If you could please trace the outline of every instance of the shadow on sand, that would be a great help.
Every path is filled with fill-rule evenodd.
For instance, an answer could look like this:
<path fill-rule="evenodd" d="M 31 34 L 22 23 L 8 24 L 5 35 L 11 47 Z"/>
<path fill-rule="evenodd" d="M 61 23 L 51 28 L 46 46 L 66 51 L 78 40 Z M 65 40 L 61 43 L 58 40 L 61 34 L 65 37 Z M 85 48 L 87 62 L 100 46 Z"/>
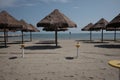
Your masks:
<path fill-rule="evenodd" d="M 77 40 L 75 41 L 80 41 L 84 43 L 110 43 L 107 41 L 102 41 L 104 42 L 100 41 L 98 41 L 90 40 L 92 41 L 88 40 Z"/>
<path fill-rule="evenodd" d="M 57 49 L 62 47 L 60 46 L 55 47 L 57 46 L 45 45 L 43 46 L 29 46 L 25 47 L 25 49 L 34 50 L 40 50 L 53 49 Z"/>
<path fill-rule="evenodd" d="M 15 56 L 8 58 L 12 60 L 13 59 L 17 59 L 17 57 Z"/>
<path fill-rule="evenodd" d="M 5 46 L 7 47 L 3 46 L 0 45 L 0 48 L 7 48 L 11 46 Z"/>
<path fill-rule="evenodd" d="M 64 58 L 68 60 L 72 60 L 76 57 L 66 57 Z"/>
<path fill-rule="evenodd" d="M 107 42 L 103 41 L 105 42 L 97 41 L 83 41 L 83 43 L 95 43 L 93 44 L 102 43 L 110 43 L 108 42 Z"/>
<path fill-rule="evenodd" d="M 55 41 L 51 40 L 47 41 L 40 41 L 35 44 L 55 44 Z"/>
<path fill-rule="evenodd" d="M 120 44 L 105 44 L 101 45 L 96 45 L 93 47 L 105 48 L 120 48 Z"/>

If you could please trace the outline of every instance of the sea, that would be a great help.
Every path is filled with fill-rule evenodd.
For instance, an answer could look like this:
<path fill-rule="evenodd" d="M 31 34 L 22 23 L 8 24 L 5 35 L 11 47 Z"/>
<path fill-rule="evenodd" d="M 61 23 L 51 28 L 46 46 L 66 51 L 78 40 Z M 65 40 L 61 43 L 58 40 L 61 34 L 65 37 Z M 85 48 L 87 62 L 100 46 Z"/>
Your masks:
<path fill-rule="evenodd" d="M 58 33 L 58 39 L 63 40 L 70 40 L 68 39 L 75 40 L 90 40 L 90 34 L 88 33 L 70 33 L 72 34 L 66 33 Z M 54 40 L 55 38 L 55 34 L 53 33 L 33 33 L 32 36 L 32 40 Z M 114 33 L 104 33 L 103 35 L 103 39 L 106 40 L 114 40 Z M 92 40 L 101 40 L 101 33 L 92 33 Z M 8 37 L 10 41 L 11 40 L 21 40 L 21 36 L 19 35 L 20 36 L 16 36 Z M 30 38 L 30 34 L 28 33 L 24 33 L 24 40 L 29 40 Z M 120 33 L 116 33 L 116 39 L 120 40 Z M 2 38 L 4 37 L 0 37 L 0 40 L 4 39 Z"/>

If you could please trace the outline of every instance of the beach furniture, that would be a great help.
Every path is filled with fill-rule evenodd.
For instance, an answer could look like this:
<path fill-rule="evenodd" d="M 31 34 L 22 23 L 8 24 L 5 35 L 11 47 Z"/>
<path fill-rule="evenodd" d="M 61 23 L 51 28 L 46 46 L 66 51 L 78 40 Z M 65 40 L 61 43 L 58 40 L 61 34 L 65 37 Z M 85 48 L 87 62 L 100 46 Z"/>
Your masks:
<path fill-rule="evenodd" d="M 80 47 L 80 43 L 78 41 L 76 45 L 75 45 L 77 49 L 77 53 L 76 58 L 78 58 L 78 48 Z"/>
<path fill-rule="evenodd" d="M 22 56 L 24 59 L 24 52 L 25 44 L 21 44 L 20 47 L 21 45 L 22 52 Z"/>
<path fill-rule="evenodd" d="M 111 66 L 119 69 L 119 80 L 120 80 L 120 60 L 111 60 L 107 63 Z"/>

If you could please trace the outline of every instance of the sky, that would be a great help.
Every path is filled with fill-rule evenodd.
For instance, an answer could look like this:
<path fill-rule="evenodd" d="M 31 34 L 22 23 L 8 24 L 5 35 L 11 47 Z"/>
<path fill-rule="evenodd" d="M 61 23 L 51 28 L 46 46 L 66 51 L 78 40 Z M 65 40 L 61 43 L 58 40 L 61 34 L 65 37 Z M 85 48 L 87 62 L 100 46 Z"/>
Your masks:
<path fill-rule="evenodd" d="M 28 23 L 32 23 L 35 27 L 37 23 L 47 15 L 53 11 L 54 9 L 58 9 L 64 14 L 77 24 L 77 28 L 70 28 L 68 32 L 78 33 L 82 32 L 81 29 L 82 28 L 91 22 L 94 24 L 95 23 L 102 18 L 104 18 L 108 21 L 110 21 L 116 16 L 120 13 L 120 0 L 0 0 L 0 11 L 6 10 L 6 11 L 17 19 L 19 19 L 17 20 L 23 19 Z M 40 27 L 41 33 L 44 33 Z"/>

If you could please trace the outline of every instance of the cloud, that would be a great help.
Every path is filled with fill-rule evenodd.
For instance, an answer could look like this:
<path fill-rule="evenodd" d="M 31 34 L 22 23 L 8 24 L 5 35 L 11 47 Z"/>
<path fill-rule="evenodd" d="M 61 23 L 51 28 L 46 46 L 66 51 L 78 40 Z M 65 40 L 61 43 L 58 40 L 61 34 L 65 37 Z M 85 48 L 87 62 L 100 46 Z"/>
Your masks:
<path fill-rule="evenodd" d="M 25 4 L 25 6 L 35 6 L 37 4 L 31 3 L 27 3 L 29 4 Z"/>
<path fill-rule="evenodd" d="M 67 3 L 72 0 L 0 0 L 0 8 L 3 7 L 3 8 L 8 7 L 15 7 L 28 6 L 33 6 L 38 5 L 38 2 L 40 5 L 41 1 L 43 3 Z"/>
<path fill-rule="evenodd" d="M 34 3 L 24 3 L 22 4 L 16 5 L 16 7 L 28 6 L 27 7 L 38 5 Z"/>
<path fill-rule="evenodd" d="M 53 2 L 57 2 L 66 3 L 70 1 L 71 0 L 39 0 L 46 3 Z"/>
<path fill-rule="evenodd" d="M 12 7 L 16 7 L 27 6 L 34 6 L 38 3 L 36 1 L 38 0 L 0 0 L 0 8 Z M 35 3 L 36 3 L 36 4 L 35 5 Z"/>
<path fill-rule="evenodd" d="M 14 6 L 14 5 L 17 0 L 0 0 L 0 7 L 7 7 Z"/>
<path fill-rule="evenodd" d="M 79 7 L 78 6 L 74 6 L 73 8 L 78 9 Z"/>

